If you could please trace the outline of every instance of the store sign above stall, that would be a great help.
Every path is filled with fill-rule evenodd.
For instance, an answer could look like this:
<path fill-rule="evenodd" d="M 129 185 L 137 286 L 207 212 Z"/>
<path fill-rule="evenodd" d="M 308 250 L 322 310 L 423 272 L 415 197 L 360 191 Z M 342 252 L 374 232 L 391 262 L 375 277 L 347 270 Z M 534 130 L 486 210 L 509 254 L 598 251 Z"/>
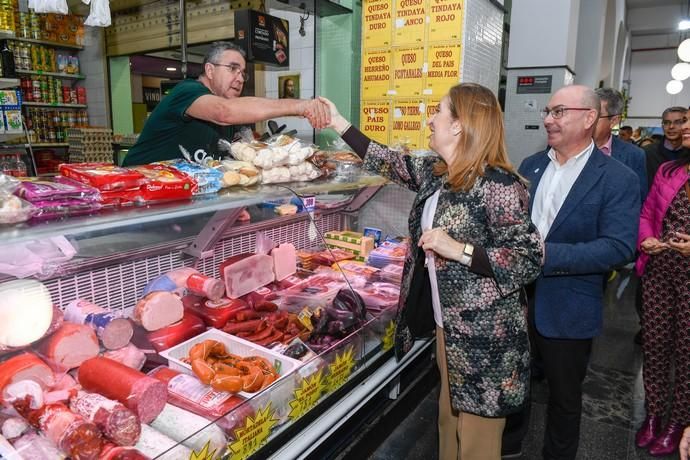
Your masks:
<path fill-rule="evenodd" d="M 246 51 L 248 60 L 275 66 L 289 67 L 289 24 L 287 20 L 272 16 L 253 10 L 235 10 L 234 26 L 236 42 Z"/>

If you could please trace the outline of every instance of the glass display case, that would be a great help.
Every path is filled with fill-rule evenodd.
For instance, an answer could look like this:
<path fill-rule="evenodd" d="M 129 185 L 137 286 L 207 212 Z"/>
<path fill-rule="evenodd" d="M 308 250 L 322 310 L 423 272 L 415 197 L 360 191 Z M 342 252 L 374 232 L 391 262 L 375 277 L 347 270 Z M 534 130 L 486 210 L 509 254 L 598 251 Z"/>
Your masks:
<path fill-rule="evenodd" d="M 45 391 L 56 391 L 52 385 L 66 375 L 74 376 L 84 389 L 117 400 L 139 416 L 140 434 L 135 446 L 144 457 L 178 459 L 294 458 L 316 452 L 320 445 L 338 434 L 339 428 L 378 394 L 392 399 L 401 391 L 400 376 L 413 367 L 429 363 L 430 341 L 419 341 L 405 359 L 397 363 L 392 356 L 394 325 L 411 195 L 379 177 L 362 175 L 348 182 L 327 181 L 234 189 L 212 196 L 146 206 L 106 210 L 93 215 L 40 224 L 0 227 L 0 249 L 7 260 L 27 249 L 56 240 L 72 249 L 55 258 L 51 252 L 37 262 L 33 276 L 46 288 L 53 306 L 63 311 L 80 299 L 99 306 L 117 318 L 128 318 L 135 323 L 131 343 L 147 355 L 140 374 L 165 385 L 164 395 L 146 397 L 155 408 L 132 405 L 132 397 L 110 389 L 109 375 L 94 379 L 82 365 L 97 353 L 116 356 L 104 348 L 103 324 L 94 325 L 99 339 L 97 350 L 80 363 L 57 363 L 54 327 L 28 346 L 3 350 L 0 325 L 0 375 L 10 359 L 27 352 L 46 362 L 52 370 L 53 383 L 39 382 Z M 159 290 L 180 295 L 185 317 L 181 321 L 159 328 L 145 325 L 143 302 Z M 246 302 L 231 319 L 216 322 L 215 310 L 209 315 L 207 300 L 190 285 L 192 271 L 203 281 L 222 279 L 227 302 Z M 274 275 L 269 284 L 240 295 L 239 285 L 256 274 L 264 260 L 273 258 Z M 202 364 L 213 370 L 213 375 L 225 378 L 225 364 L 235 368 L 226 375 L 242 377 L 241 390 L 228 391 L 200 371 Z M 113 449 L 113 458 L 127 450 L 98 422 L 100 449 Z M 189 316 L 202 317 L 203 327 L 179 333 Z M 181 285 L 162 287 L 160 279 L 170 281 L 181 270 L 188 270 Z M 0 388 L 8 404 L 7 386 L 17 382 L 9 375 L 0 379 Z M 275 209 L 289 203 L 298 212 L 281 216 Z M 279 259 L 273 247 L 288 248 L 293 245 L 294 251 Z M 248 265 L 234 265 L 255 254 L 263 255 Z M 288 258 L 288 277 L 275 278 Z M 59 445 L 39 428 L 35 435 Z M 12 445 L 0 443 L 0 452 L 7 456 Z M 3 275 L 0 291 L 15 278 Z M 159 342 L 160 330 L 170 330 L 172 335 Z M 74 410 L 74 400 L 57 400 Z M 68 455 L 70 446 L 58 445 Z"/>

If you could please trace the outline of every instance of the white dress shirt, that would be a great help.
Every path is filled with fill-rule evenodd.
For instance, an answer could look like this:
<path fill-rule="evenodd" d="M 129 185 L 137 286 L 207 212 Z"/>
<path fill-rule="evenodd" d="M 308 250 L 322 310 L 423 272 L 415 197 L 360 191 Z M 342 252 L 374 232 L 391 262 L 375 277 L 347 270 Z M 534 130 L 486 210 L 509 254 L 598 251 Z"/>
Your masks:
<path fill-rule="evenodd" d="M 531 216 L 532 220 L 537 227 L 542 237 L 546 238 L 553 222 L 575 182 L 589 159 L 594 148 L 594 143 L 590 142 L 588 147 L 562 165 L 558 162 L 554 148 L 549 150 L 548 155 L 551 160 L 543 174 L 536 191 Z"/>
<path fill-rule="evenodd" d="M 435 261 L 434 252 L 430 250 L 426 252 L 426 260 L 425 264 L 427 267 L 429 275 L 432 299 L 432 304 L 435 323 L 438 327 L 443 328 L 440 300 L 438 290 L 438 285 L 435 267 Z M 421 221 L 421 225 L 422 231 L 432 229 L 433 227 L 433 222 L 440 194 L 440 188 L 425 201 Z"/>

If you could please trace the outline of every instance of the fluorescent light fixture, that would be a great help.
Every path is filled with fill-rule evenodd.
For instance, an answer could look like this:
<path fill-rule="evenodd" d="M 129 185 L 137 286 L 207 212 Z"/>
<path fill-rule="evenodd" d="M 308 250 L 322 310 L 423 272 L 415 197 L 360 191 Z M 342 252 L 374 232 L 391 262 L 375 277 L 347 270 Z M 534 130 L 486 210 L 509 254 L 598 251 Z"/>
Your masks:
<path fill-rule="evenodd" d="M 678 30 L 682 30 L 681 31 L 690 29 L 690 20 L 684 19 L 686 20 L 681 20 L 678 25 Z"/>
<path fill-rule="evenodd" d="M 668 82 L 666 86 L 666 90 L 669 94 L 673 95 L 677 94 L 681 92 L 683 88 L 683 83 L 680 81 L 676 80 L 672 80 Z"/>
<path fill-rule="evenodd" d="M 671 75 L 673 79 L 681 81 L 685 80 L 690 77 L 690 63 L 685 62 L 681 62 L 674 65 L 671 71 Z"/>
<path fill-rule="evenodd" d="M 677 52 L 680 59 L 686 62 L 690 62 L 690 38 L 686 38 L 679 46 Z"/>
<path fill-rule="evenodd" d="M 166 67 L 166 70 L 172 72 L 178 71 L 177 70 L 177 68 L 175 67 Z"/>

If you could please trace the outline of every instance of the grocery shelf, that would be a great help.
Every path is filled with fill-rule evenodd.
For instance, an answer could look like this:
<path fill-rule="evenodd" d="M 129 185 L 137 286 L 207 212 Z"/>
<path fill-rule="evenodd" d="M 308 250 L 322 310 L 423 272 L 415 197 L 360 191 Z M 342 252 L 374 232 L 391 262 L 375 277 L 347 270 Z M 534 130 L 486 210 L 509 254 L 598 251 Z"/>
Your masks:
<path fill-rule="evenodd" d="M 57 147 L 69 147 L 69 143 L 32 143 L 31 146 L 33 148 L 38 148 Z M 27 147 L 30 145 L 26 144 L 24 145 Z"/>
<path fill-rule="evenodd" d="M 27 75 L 50 76 L 59 78 L 66 79 L 82 80 L 86 78 L 84 75 L 78 74 L 73 74 L 58 72 L 52 72 L 37 70 L 18 70 L 14 71 L 18 74 Z"/>
<path fill-rule="evenodd" d="M 25 132 L 22 132 L 18 133 L 0 133 L 0 142 L 5 142 L 25 136 Z"/>
<path fill-rule="evenodd" d="M 15 78 L 0 78 L 0 89 L 11 88 L 16 87 L 20 85 L 20 83 L 19 79 Z"/>
<path fill-rule="evenodd" d="M 66 108 L 87 108 L 87 105 L 83 104 L 75 104 L 53 103 L 27 102 L 22 102 L 22 106 L 41 107 Z"/>
<path fill-rule="evenodd" d="M 16 41 L 25 42 L 36 44 L 40 44 L 65 49 L 83 50 L 85 48 L 79 45 L 66 43 L 56 42 L 44 40 L 40 40 L 25 38 L 18 37 L 4 33 L 0 34 L 0 38 L 4 38 L 11 39 Z"/>

